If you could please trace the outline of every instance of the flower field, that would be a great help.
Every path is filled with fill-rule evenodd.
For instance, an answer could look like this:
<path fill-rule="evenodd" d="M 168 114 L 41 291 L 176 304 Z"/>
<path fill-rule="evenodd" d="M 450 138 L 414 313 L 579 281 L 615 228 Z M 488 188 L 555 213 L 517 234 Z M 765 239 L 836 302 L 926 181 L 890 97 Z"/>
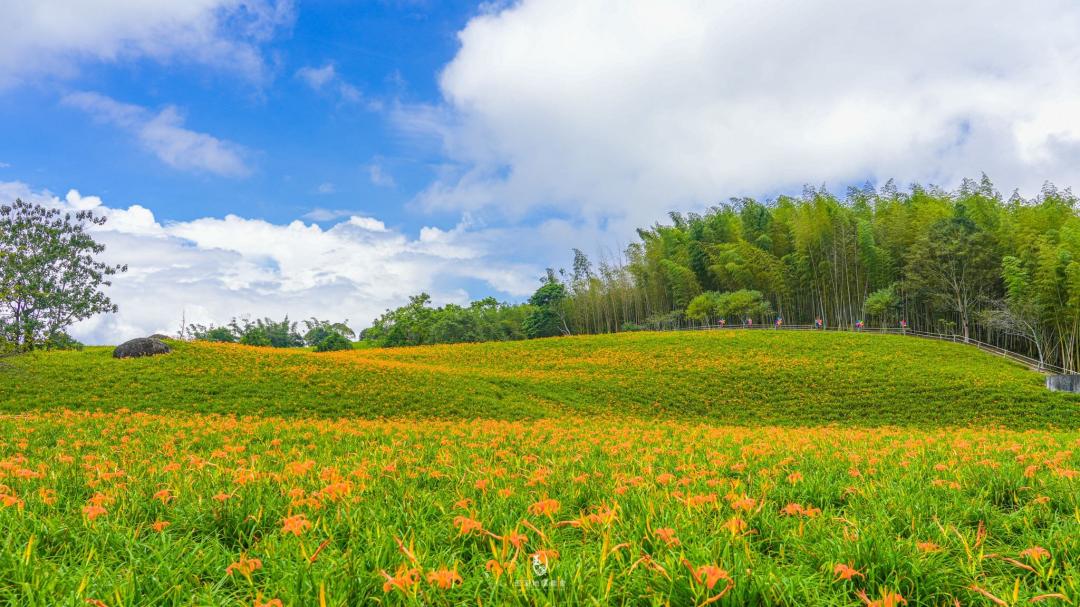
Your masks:
<path fill-rule="evenodd" d="M 362 350 L 329 354 L 206 343 L 174 343 L 175 353 L 149 359 L 113 360 L 110 348 L 91 348 L 83 352 L 53 352 L 18 358 L 0 372 L 0 411 L 120 409 L 320 417 L 484 419 L 536 419 L 566 416 L 619 415 L 722 424 L 813 426 L 828 424 L 922 427 L 1003 425 L 1011 428 L 1080 427 L 1080 396 L 1046 391 L 1041 376 L 968 346 L 905 337 L 844 333 L 809 333 L 765 331 L 642 333 L 446 346 Z"/>
<path fill-rule="evenodd" d="M 572 417 L 525 421 L 378 421 L 115 412 L 40 412 L 0 416 L 0 602 L 35 605 L 318 605 L 583 604 L 1076 605 L 1080 595 L 1080 431 L 954 429 L 729 427 L 670 421 Z"/>

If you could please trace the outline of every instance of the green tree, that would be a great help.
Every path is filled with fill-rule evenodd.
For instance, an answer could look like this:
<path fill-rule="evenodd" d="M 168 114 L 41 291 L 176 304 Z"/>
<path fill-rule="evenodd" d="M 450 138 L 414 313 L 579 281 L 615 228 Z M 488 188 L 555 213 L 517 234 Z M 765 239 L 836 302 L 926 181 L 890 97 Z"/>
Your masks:
<path fill-rule="evenodd" d="M 58 339 L 74 323 L 101 313 L 116 313 L 117 307 L 101 289 L 111 285 L 110 277 L 128 270 L 124 265 L 110 265 L 95 259 L 106 248 L 91 237 L 86 227 L 103 225 L 106 219 L 84 210 L 73 214 L 16 199 L 13 204 L 0 206 L 0 337 L 18 350 L 31 350 Z"/>
<path fill-rule="evenodd" d="M 334 331 L 325 334 L 323 337 L 314 347 L 314 352 L 324 352 L 350 350 L 352 349 L 352 342 L 344 334 Z"/>
<path fill-rule="evenodd" d="M 721 293 L 713 291 L 707 291 L 695 297 L 688 305 L 685 313 L 687 318 L 710 324 L 714 321 L 723 317 L 723 298 Z"/>
<path fill-rule="evenodd" d="M 566 322 L 566 314 L 565 307 L 568 295 L 565 286 L 558 282 L 549 278 L 530 298 L 529 304 L 535 308 L 525 317 L 523 327 L 526 336 L 530 338 L 548 337 L 569 334 L 569 328 Z"/>
<path fill-rule="evenodd" d="M 927 297 L 957 315 L 958 323 L 965 341 L 969 340 L 971 321 L 978 307 L 987 302 L 993 289 L 999 282 L 997 271 L 998 264 L 991 237 L 988 233 L 981 229 L 967 215 L 963 205 L 957 205 L 954 217 L 934 223 L 927 234 L 913 245 L 908 258 L 908 277 L 911 285 L 922 290 Z"/>
<path fill-rule="evenodd" d="M 340 335 L 348 340 L 355 337 L 355 333 L 348 325 L 348 320 L 336 323 L 328 321 L 311 318 L 311 319 L 303 321 L 306 331 L 303 336 L 303 341 L 309 346 L 316 346 L 324 341 L 332 334 L 336 334 Z"/>
<path fill-rule="evenodd" d="M 886 287 L 875 291 L 868 296 L 864 304 L 863 310 L 866 316 L 871 319 L 877 321 L 879 325 L 886 325 L 899 308 L 900 302 L 899 298 L 894 291 L 892 287 Z"/>

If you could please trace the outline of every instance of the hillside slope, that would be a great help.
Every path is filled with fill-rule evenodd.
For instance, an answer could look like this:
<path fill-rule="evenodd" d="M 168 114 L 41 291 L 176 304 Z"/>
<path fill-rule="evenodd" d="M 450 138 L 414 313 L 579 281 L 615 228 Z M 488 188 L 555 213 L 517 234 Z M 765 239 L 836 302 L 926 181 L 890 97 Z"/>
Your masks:
<path fill-rule="evenodd" d="M 361 350 L 328 354 L 204 343 L 176 343 L 174 354 L 147 359 L 113 360 L 109 348 L 90 348 L 83 352 L 39 353 L 17 359 L 0 373 L 0 409 L 10 412 L 53 408 L 161 410 L 315 416 L 482 418 L 516 419 L 576 415 L 657 416 L 714 423 L 803 425 L 1001 425 L 1013 427 L 1080 427 L 1080 397 L 1046 391 L 1042 376 L 968 346 L 905 337 L 843 333 L 774 332 L 762 331 L 643 333 L 549 339 L 523 342 Z"/>

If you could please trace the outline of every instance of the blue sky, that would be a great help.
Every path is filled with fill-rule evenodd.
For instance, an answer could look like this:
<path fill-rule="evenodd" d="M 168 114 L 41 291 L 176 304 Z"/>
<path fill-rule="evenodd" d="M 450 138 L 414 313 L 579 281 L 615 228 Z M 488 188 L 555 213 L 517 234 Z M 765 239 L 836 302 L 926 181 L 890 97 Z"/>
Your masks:
<path fill-rule="evenodd" d="M 1080 183 L 1080 38 L 1080 5 L 1070 0 L 867 3 L 860 0 L 829 0 L 813 3 L 671 0 L 530 0 L 479 2 L 420 0 L 38 0 L 0 3 L 0 199 L 19 197 L 62 208 L 93 209 L 110 220 L 96 232 L 108 259 L 131 267 L 108 291 L 121 310 L 80 323 L 72 332 L 92 344 L 175 329 L 181 320 L 219 324 L 236 315 L 346 318 L 357 328 L 423 290 L 441 304 L 488 296 L 519 302 L 534 290 L 546 267 L 567 265 L 572 246 L 613 263 L 641 226 L 664 220 L 670 210 L 699 211 L 731 197 L 798 194 L 807 183 L 842 191 L 849 184 L 916 181 L 950 187 L 985 172 L 1004 190 L 1035 194 L 1046 179 L 1064 186 Z"/>
<path fill-rule="evenodd" d="M 35 185 L 62 192 L 74 185 L 105 198 L 147 205 L 163 220 L 185 220 L 229 213 L 261 217 L 274 222 L 290 221 L 315 208 L 354 209 L 378 214 L 387 223 L 408 226 L 417 222 L 405 208 L 411 196 L 431 181 L 439 151 L 398 132 L 373 105 L 438 101 L 437 72 L 452 58 L 458 45 L 456 34 L 476 11 L 475 2 L 400 3 L 323 1 L 296 9 L 294 23 L 262 47 L 274 74 L 267 84 L 253 83 L 199 64 L 164 65 L 148 57 L 132 61 L 81 64 L 76 78 L 54 79 L 7 91 L 0 106 L 0 159 L 11 165 L 4 173 L 33 181 Z M 63 105 L 63 94 L 73 91 L 95 91 L 121 102 L 156 109 L 172 105 L 183 111 L 186 127 L 248 147 L 251 174 L 240 179 L 174 170 L 132 143 L 130 134 L 88 119 L 84 111 Z M 300 69 L 332 65 L 341 81 L 355 88 L 363 98 L 348 101 L 329 88 L 317 91 L 296 74 Z M 386 178 L 384 186 L 372 182 L 369 166 L 377 163 Z"/>

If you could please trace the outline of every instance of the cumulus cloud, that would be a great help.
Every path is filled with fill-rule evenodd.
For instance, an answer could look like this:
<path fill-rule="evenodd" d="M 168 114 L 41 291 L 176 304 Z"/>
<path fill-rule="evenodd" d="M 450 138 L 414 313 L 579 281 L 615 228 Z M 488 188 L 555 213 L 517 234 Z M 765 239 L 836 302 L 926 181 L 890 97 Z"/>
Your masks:
<path fill-rule="evenodd" d="M 406 134 L 437 139 L 453 163 L 418 199 L 430 209 L 491 210 L 515 218 L 544 207 L 596 222 L 624 218 L 630 225 L 651 222 L 669 209 L 701 207 L 727 195 L 756 195 L 799 190 L 804 183 L 842 185 L 889 178 L 928 181 L 948 186 L 984 170 L 1003 186 L 1035 191 L 1044 180 L 1080 184 L 1080 81 L 1074 74 L 1080 59 L 1080 4 L 1067 0 L 1001 0 L 889 3 L 846 0 L 799 3 L 779 1 L 523 0 L 508 6 L 496 5 L 472 20 L 459 34 L 461 49 L 441 74 L 442 104 L 396 108 L 397 123 Z"/>
<path fill-rule="evenodd" d="M 45 191 L 35 191 L 22 182 L 0 182 L 0 200 L 19 198 L 66 209 L 93 210 L 109 219 L 103 227 L 94 229 L 95 238 L 106 245 L 104 261 L 129 264 L 129 272 L 116 277 L 107 294 L 121 307 L 119 313 L 95 317 L 74 327 L 74 336 L 90 343 L 116 343 L 127 338 L 159 332 L 174 333 L 185 316 L 188 322 L 223 323 L 236 314 L 269 315 L 275 317 L 349 319 L 355 328 L 363 327 L 387 308 L 397 306 L 422 289 L 432 294 L 435 301 L 464 303 L 470 296 L 464 285 L 478 280 L 507 297 L 520 297 L 534 290 L 538 268 L 505 260 L 493 242 L 499 235 L 481 233 L 465 222 L 451 229 L 424 227 L 416 238 L 389 227 L 378 219 L 355 214 L 328 228 L 297 221 L 282 225 L 234 215 L 179 222 L 159 222 L 150 210 L 136 204 L 126 208 L 109 207 L 99 197 L 83 195 L 73 189 L 63 199 Z"/>
<path fill-rule="evenodd" d="M 177 108 L 169 105 L 156 114 L 140 106 L 120 102 L 100 94 L 91 92 L 80 92 L 67 95 L 64 99 L 65 104 L 84 110 L 99 121 L 119 127 L 133 134 L 142 147 L 153 153 L 166 164 L 178 169 L 235 177 L 248 175 L 251 171 L 243 159 L 247 151 L 240 145 L 185 128 L 183 117 Z"/>
<path fill-rule="evenodd" d="M 267 79 L 269 72 L 259 47 L 277 31 L 290 25 L 294 19 L 292 2 L 287 0 L 34 0 L 3 3 L 0 15 L 0 88 L 43 74 L 70 76 L 76 74 L 79 63 L 85 61 L 109 62 L 126 59 L 150 58 L 159 61 L 184 61 L 221 69 L 257 83 Z"/>

